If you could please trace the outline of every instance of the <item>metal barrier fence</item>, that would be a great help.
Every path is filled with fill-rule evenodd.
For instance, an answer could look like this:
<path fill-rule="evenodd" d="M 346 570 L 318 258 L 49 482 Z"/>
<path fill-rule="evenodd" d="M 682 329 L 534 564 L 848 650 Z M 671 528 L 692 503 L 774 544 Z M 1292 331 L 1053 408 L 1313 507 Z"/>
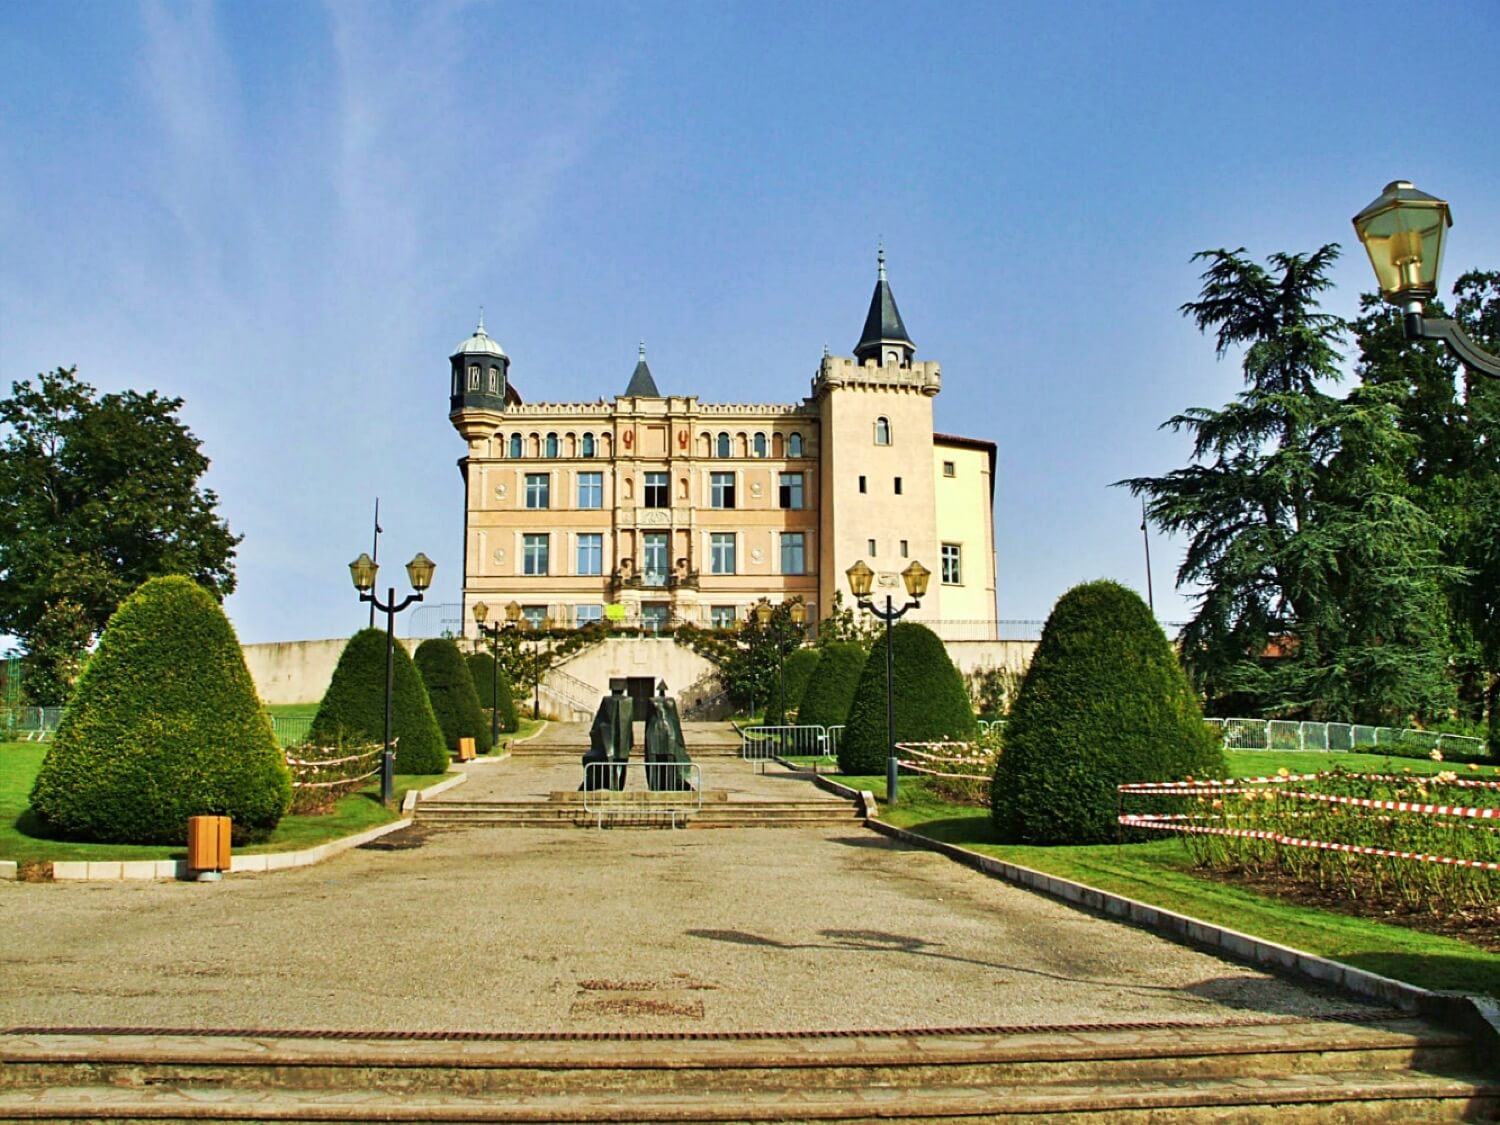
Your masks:
<path fill-rule="evenodd" d="M 998 728 L 1003 731 L 1006 721 L 1003 719 L 990 720 L 978 719 L 976 721 L 981 734 L 987 734 L 993 729 Z"/>
<path fill-rule="evenodd" d="M 676 828 L 678 815 L 685 816 L 702 809 L 701 766 L 695 764 L 631 762 L 590 762 L 585 765 L 584 810 L 597 818 L 597 826 L 602 828 L 606 817 L 631 817 L 670 816 L 672 828 Z M 675 776 L 688 769 L 690 778 L 688 789 L 652 789 L 649 783 Z M 609 780 L 623 776 L 623 787 L 617 790 L 608 788 Z"/>
<path fill-rule="evenodd" d="M 819 725 L 764 725 L 740 728 L 742 759 L 763 760 L 778 756 L 812 757 L 825 758 L 837 756 L 837 736 L 845 728 L 841 725 L 830 728 Z"/>
<path fill-rule="evenodd" d="M 289 716 L 272 715 L 271 720 L 278 742 L 284 747 L 299 744 L 307 740 L 313 720 L 312 716 Z"/>
<path fill-rule="evenodd" d="M 1349 751 L 1359 746 L 1385 747 L 1398 745 L 1429 751 L 1457 750 L 1464 753 L 1483 754 L 1486 740 L 1474 737 L 1405 728 L 1376 727 L 1371 725 L 1243 718 L 1206 719 L 1222 732 L 1226 749 L 1250 750 Z"/>
<path fill-rule="evenodd" d="M 63 707 L 15 707 L 4 713 L 2 721 L 7 741 L 49 741 L 53 736 L 62 717 Z"/>

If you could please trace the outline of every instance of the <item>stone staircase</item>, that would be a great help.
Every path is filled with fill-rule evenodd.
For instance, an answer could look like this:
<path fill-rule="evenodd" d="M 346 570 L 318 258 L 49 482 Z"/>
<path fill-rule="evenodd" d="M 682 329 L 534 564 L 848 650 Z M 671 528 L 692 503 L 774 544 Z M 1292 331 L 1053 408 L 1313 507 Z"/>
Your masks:
<path fill-rule="evenodd" d="M 1205 1026 L 1180 1023 L 1064 1027 L 804 1033 L 414 1033 L 409 1035 L 263 1031 L 54 1033 L 32 1028 L 0 1033 L 0 1121 L 429 1122 L 962 1122 L 1044 1120 L 1056 1122 L 1425 1122 L 1490 1120 L 1500 1111 L 1500 1084 L 1478 1073 L 1471 1043 L 1463 1037 L 1389 1011 L 1337 1020 L 1257 1018 Z"/>
<path fill-rule="evenodd" d="M 859 827 L 863 823 L 852 802 L 824 798 L 745 801 L 729 801 L 724 791 L 705 791 L 701 807 L 669 811 L 651 805 L 649 795 L 618 794 L 605 816 L 605 824 L 615 827 L 754 828 Z M 453 799 L 420 803 L 415 812 L 415 823 L 430 827 L 521 827 L 530 828 L 595 827 L 600 823 L 597 812 L 585 808 L 582 793 L 554 793 L 550 801 L 468 801 Z"/>

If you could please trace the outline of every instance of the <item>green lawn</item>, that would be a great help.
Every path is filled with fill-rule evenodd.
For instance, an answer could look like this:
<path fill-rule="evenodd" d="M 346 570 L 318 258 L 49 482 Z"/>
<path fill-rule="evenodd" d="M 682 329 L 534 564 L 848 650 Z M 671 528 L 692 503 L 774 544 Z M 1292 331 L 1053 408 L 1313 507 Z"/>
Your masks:
<path fill-rule="evenodd" d="M 186 857 L 185 846 L 97 844 L 50 840 L 40 835 L 41 828 L 29 811 L 29 792 L 48 746 L 24 743 L 0 743 L 0 859 L 25 861 L 162 859 Z M 385 809 L 378 801 L 378 782 L 339 801 L 332 813 L 321 816 L 285 816 L 267 841 L 234 849 L 244 854 L 305 849 L 397 819 L 397 813 Z M 398 806 L 407 789 L 426 787 L 441 779 L 439 775 L 398 775 L 394 778 Z"/>
<path fill-rule="evenodd" d="M 266 709 L 272 716 L 292 718 L 305 718 L 310 719 L 315 717 L 320 704 L 316 702 L 289 704 L 267 705 Z"/>
<path fill-rule="evenodd" d="M 1137 844 L 1045 848 L 997 843 L 987 810 L 953 804 L 933 795 L 923 780 L 903 776 L 895 805 L 885 805 L 885 777 L 834 775 L 834 779 L 857 789 L 872 791 L 881 804 L 881 819 L 927 837 L 962 846 L 991 856 L 1427 988 L 1483 992 L 1500 998 L 1500 957 L 1468 943 L 1403 927 L 1288 903 L 1251 890 L 1196 876 L 1181 840 L 1163 839 Z M 1343 754 L 1250 752 L 1230 754 L 1232 772 L 1261 774 L 1283 768 L 1304 772 L 1303 758 L 1316 758 L 1327 769 L 1331 759 L 1344 759 L 1344 768 L 1385 772 L 1385 759 Z M 1397 760 L 1399 766 L 1442 768 L 1439 763 Z M 1247 771 L 1238 759 L 1250 757 L 1257 767 Z"/>

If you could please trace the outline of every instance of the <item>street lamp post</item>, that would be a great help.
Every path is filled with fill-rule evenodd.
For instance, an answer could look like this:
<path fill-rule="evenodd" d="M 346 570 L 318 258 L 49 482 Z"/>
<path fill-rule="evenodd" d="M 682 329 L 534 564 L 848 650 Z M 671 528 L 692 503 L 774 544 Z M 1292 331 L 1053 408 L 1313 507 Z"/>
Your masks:
<path fill-rule="evenodd" d="M 352 581 L 362 601 L 367 601 L 387 616 L 386 676 L 384 707 L 384 740 L 381 771 L 381 801 L 389 806 L 394 796 L 394 754 L 392 737 L 394 661 L 394 616 L 414 602 L 423 600 L 425 592 L 430 586 L 436 565 L 420 551 L 405 567 L 414 592 L 397 603 L 394 585 L 388 589 L 387 599 L 383 604 L 373 590 L 379 567 L 369 555 L 364 553 L 349 565 Z"/>
<path fill-rule="evenodd" d="M 778 700 L 781 725 L 786 725 L 786 719 L 784 689 L 784 637 L 779 626 L 771 635 L 776 648 L 778 660 Z M 799 638 L 806 616 L 806 607 L 801 601 L 792 603 L 789 609 L 789 616 Z M 762 628 L 768 628 L 773 618 L 774 612 L 768 601 L 762 599 L 753 611 Z"/>
<path fill-rule="evenodd" d="M 486 636 L 490 639 L 492 652 L 491 731 L 491 748 L 498 748 L 499 721 L 498 714 L 498 641 L 503 628 L 498 622 L 493 625 L 486 625 L 489 608 L 485 602 L 477 602 L 472 611 L 476 626 L 482 636 Z"/>
<path fill-rule="evenodd" d="M 896 753 L 894 719 L 892 625 L 910 610 L 918 606 L 927 589 L 931 572 L 915 559 L 902 573 L 903 582 L 911 600 L 899 608 L 895 607 L 890 593 L 886 594 L 884 611 L 869 601 L 874 571 L 861 559 L 846 571 L 851 590 L 859 605 L 885 623 L 886 643 L 887 777 L 887 800 L 892 803 L 896 801 L 899 766 Z"/>
<path fill-rule="evenodd" d="M 1352 219 L 1358 237 L 1368 253 L 1383 299 L 1403 309 L 1406 339 L 1441 340 L 1469 370 L 1491 378 L 1500 378 L 1500 358 L 1478 347 L 1454 320 L 1423 317 L 1425 302 L 1436 295 L 1446 232 L 1453 222 L 1447 202 L 1415 189 L 1411 182 L 1400 180 L 1389 183 L 1383 193 Z"/>
<path fill-rule="evenodd" d="M 550 631 L 553 626 L 553 622 L 550 616 L 544 618 L 539 628 L 532 626 L 529 621 L 527 628 L 533 630 L 533 682 L 534 694 L 532 719 L 539 720 L 539 690 L 541 666 L 541 657 L 544 635 L 550 636 Z"/>

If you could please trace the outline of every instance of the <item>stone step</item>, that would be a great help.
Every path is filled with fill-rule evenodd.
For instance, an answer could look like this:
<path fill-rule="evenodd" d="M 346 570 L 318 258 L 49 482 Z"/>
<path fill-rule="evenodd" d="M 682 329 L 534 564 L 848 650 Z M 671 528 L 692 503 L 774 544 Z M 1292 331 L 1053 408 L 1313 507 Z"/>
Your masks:
<path fill-rule="evenodd" d="M 1365 1023 L 1273 1022 L 1226 1027 L 1043 1028 L 961 1033 L 874 1033 L 825 1036 L 662 1037 L 619 1035 L 374 1039 L 246 1033 L 242 1036 L 0 1034 L 0 1121 L 508 1121 L 512 1122 L 969 1121 L 1031 1118 L 1058 1121 L 1448 1121 L 1484 1119 L 1500 1113 L 1500 1084 L 1473 1073 L 1469 1042 L 1411 1019 Z"/>

